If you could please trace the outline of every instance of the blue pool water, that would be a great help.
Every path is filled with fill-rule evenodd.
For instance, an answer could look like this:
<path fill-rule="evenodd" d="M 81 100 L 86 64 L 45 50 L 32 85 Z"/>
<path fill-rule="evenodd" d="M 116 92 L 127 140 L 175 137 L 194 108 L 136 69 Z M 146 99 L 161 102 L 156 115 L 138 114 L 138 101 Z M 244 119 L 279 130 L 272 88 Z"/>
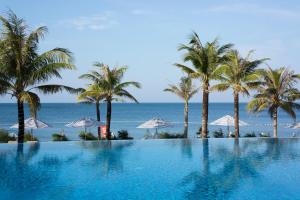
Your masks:
<path fill-rule="evenodd" d="M 233 139 L 185 140 L 149 140 L 90 142 L 40 143 L 24 144 L 23 148 L 14 144 L 0 144 L 0 199 L 39 199 L 43 200 L 82 199 L 170 199 L 259 199 L 300 199 L 299 187 L 300 183 L 300 139 L 253 139 L 240 139 L 238 143 Z"/>
<path fill-rule="evenodd" d="M 172 122 L 174 126 L 171 128 L 162 129 L 161 131 L 167 131 L 179 133 L 182 133 L 183 127 L 183 103 L 142 103 L 138 104 L 126 103 L 118 104 L 113 104 L 112 119 L 112 131 L 116 133 L 118 130 L 125 129 L 136 139 L 143 138 L 147 130 L 143 129 L 137 129 L 136 127 L 147 120 L 151 119 L 155 117 L 159 117 Z M 34 135 L 38 137 L 42 141 L 49 141 L 53 133 L 61 132 L 63 130 L 68 137 L 73 140 L 78 140 L 78 133 L 81 129 L 68 128 L 64 126 L 69 122 L 76 120 L 84 116 L 92 117 L 95 118 L 95 105 L 52 103 L 44 103 L 38 115 L 39 119 L 51 125 L 50 128 L 35 130 Z M 240 109 L 240 119 L 247 122 L 250 126 L 241 127 L 241 135 L 245 134 L 249 132 L 255 131 L 256 133 L 265 132 L 272 134 L 272 121 L 267 112 L 265 112 L 258 114 L 251 114 L 246 111 L 246 104 L 241 102 Z M 8 129 L 12 132 L 17 132 L 17 130 L 9 129 L 10 126 L 17 122 L 17 106 L 14 104 L 0 104 L 0 128 Z M 191 102 L 189 110 L 189 137 L 194 138 L 201 122 L 201 104 Z M 233 103 L 210 103 L 209 112 L 209 123 L 225 115 L 229 114 L 233 116 Z M 293 123 L 293 120 L 286 114 L 280 111 L 279 116 L 279 137 L 290 137 L 294 131 L 297 135 L 297 130 L 294 130 L 286 128 L 287 124 Z M 101 119 L 104 123 L 105 121 L 106 104 L 101 104 Z M 226 127 L 209 126 L 209 130 L 212 131 L 221 128 L 225 131 Z M 25 108 L 26 117 L 29 117 L 28 107 Z M 92 133 L 97 133 L 96 129 L 91 129 Z"/>

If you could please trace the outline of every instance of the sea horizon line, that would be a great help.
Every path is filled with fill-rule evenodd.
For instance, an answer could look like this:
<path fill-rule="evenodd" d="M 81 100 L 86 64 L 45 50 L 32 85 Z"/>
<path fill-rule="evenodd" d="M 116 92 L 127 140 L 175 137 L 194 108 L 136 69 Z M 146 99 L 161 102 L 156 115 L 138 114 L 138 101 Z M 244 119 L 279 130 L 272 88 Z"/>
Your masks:
<path fill-rule="evenodd" d="M 114 104 L 184 104 L 184 102 L 141 102 L 137 103 L 133 102 L 111 102 Z M 73 102 L 41 102 L 41 104 L 83 104 L 85 103 Z M 226 101 L 228 102 L 209 102 L 209 104 L 213 103 L 214 104 L 220 104 L 224 103 L 233 104 L 233 102 L 232 102 Z M 0 102 L 0 104 L 17 104 L 17 102 Z M 189 102 L 189 104 L 202 104 L 202 102 Z M 249 102 L 240 102 L 238 103 L 243 104 L 247 103 Z M 105 104 L 105 102 L 101 102 L 101 104 Z"/>

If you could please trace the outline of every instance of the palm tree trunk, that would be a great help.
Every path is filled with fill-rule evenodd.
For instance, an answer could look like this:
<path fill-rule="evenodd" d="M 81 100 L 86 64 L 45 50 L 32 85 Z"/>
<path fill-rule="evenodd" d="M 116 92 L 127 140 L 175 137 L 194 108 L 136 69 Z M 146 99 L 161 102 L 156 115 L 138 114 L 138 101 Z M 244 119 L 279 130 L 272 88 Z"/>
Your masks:
<path fill-rule="evenodd" d="M 234 92 L 234 120 L 235 134 L 235 138 L 238 139 L 239 137 L 239 94 L 238 92 Z"/>
<path fill-rule="evenodd" d="M 98 101 L 96 103 L 96 111 L 97 121 L 100 122 L 100 105 Z M 98 139 L 101 139 L 101 129 L 99 125 L 98 126 Z"/>
<path fill-rule="evenodd" d="M 208 136 L 208 109 L 209 93 L 209 83 L 207 80 L 204 84 L 203 93 L 202 110 L 202 138 L 207 138 Z"/>
<path fill-rule="evenodd" d="M 208 175 L 210 170 L 209 169 L 209 143 L 208 139 L 204 139 L 202 142 L 203 148 L 203 164 L 204 174 Z M 204 185 L 208 186 L 207 184 Z"/>
<path fill-rule="evenodd" d="M 202 145 L 203 155 L 202 162 L 203 174 L 205 174 L 206 177 L 210 177 L 210 170 L 209 149 L 209 140 L 206 138 L 202 140 Z M 201 190 L 206 192 L 206 194 L 208 194 L 211 187 L 210 183 L 208 182 L 205 183 L 207 184 L 203 184 Z M 200 197 L 199 199 L 201 199 Z"/>
<path fill-rule="evenodd" d="M 235 140 L 234 143 L 234 150 L 233 148 L 234 154 L 234 163 L 235 163 L 233 168 L 232 169 L 232 173 L 238 175 L 238 177 L 241 173 L 241 152 L 239 142 L 239 140 Z"/>
<path fill-rule="evenodd" d="M 96 113 L 97 121 L 100 121 L 100 103 L 98 102 L 96 102 Z"/>
<path fill-rule="evenodd" d="M 184 138 L 187 138 L 188 136 L 188 101 L 185 102 L 184 113 Z"/>
<path fill-rule="evenodd" d="M 24 150 L 23 146 L 24 144 L 23 143 L 19 143 L 17 147 L 17 158 L 19 158 L 19 155 L 23 155 L 23 148 Z"/>
<path fill-rule="evenodd" d="M 24 103 L 20 100 L 18 98 L 17 102 L 18 108 L 18 121 L 19 125 L 18 130 L 18 143 L 23 143 L 24 141 L 24 134 L 25 130 L 24 121 Z"/>
<path fill-rule="evenodd" d="M 107 100 L 107 110 L 106 121 L 106 125 L 107 139 L 110 140 L 111 138 L 110 126 L 111 122 L 111 113 L 112 107 L 111 100 Z"/>
<path fill-rule="evenodd" d="M 274 109 L 273 118 L 273 124 L 274 138 L 277 138 L 278 136 L 278 132 L 277 134 L 278 129 L 277 131 L 278 125 L 278 112 L 277 108 Z"/>

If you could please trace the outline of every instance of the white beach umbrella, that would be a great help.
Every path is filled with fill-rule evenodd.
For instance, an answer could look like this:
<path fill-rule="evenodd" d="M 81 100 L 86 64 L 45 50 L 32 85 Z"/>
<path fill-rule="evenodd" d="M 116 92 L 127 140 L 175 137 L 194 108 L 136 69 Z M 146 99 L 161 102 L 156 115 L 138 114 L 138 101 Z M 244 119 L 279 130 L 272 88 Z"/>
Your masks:
<path fill-rule="evenodd" d="M 159 128 L 164 128 L 172 126 L 173 125 L 169 122 L 162 119 L 157 118 L 153 118 L 153 119 L 147 121 L 137 127 L 137 128 L 144 129 L 156 129 L 156 133 Z"/>
<path fill-rule="evenodd" d="M 82 118 L 78 120 L 71 122 L 65 125 L 65 126 L 75 128 L 84 128 L 86 133 L 86 128 L 98 126 L 102 125 L 104 124 L 92 118 L 86 117 L 84 118 Z"/>
<path fill-rule="evenodd" d="M 26 129 L 34 129 L 47 128 L 50 126 L 44 122 L 43 122 L 32 117 L 30 118 L 29 118 L 25 120 L 24 119 L 24 124 Z M 9 128 L 13 128 L 17 129 L 19 126 L 19 124 L 17 123 L 13 125 Z"/>
<path fill-rule="evenodd" d="M 300 127 L 300 122 L 298 122 L 293 124 L 289 126 L 288 127 L 288 128 L 295 129 L 299 129 Z"/>
<path fill-rule="evenodd" d="M 228 134 L 229 132 L 229 128 L 230 126 L 234 126 L 234 118 L 232 116 L 228 115 L 227 115 L 225 116 L 224 116 L 210 123 L 210 125 L 225 126 L 227 126 L 228 130 Z M 246 126 L 249 124 L 243 121 L 239 120 L 239 126 Z"/>
<path fill-rule="evenodd" d="M 36 118 L 31 117 L 29 118 L 25 120 L 24 119 L 24 123 L 25 129 L 31 129 L 31 134 L 33 134 L 33 129 L 38 129 L 47 128 L 51 126 L 47 124 L 46 123 L 36 119 Z M 19 128 L 19 124 L 17 123 L 13 125 L 9 128 L 17 129 Z"/>

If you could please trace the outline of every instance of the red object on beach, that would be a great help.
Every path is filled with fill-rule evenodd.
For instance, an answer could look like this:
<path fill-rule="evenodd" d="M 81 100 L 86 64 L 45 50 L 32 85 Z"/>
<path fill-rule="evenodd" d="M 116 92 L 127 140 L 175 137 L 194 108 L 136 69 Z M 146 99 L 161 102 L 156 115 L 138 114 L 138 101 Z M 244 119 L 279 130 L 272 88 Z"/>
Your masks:
<path fill-rule="evenodd" d="M 107 125 L 102 125 L 104 126 L 100 126 L 101 132 L 101 138 L 106 139 L 107 138 L 107 134 L 106 129 L 107 131 L 106 126 Z"/>

